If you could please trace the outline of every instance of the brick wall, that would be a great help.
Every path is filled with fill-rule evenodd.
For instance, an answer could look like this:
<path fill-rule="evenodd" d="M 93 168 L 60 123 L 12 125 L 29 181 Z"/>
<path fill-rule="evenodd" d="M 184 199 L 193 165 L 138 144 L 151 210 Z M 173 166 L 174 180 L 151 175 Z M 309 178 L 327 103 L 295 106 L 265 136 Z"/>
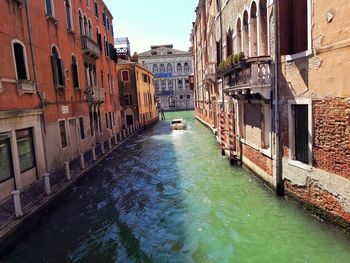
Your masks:
<path fill-rule="evenodd" d="M 243 156 L 247 158 L 251 161 L 261 169 L 268 173 L 268 174 L 272 176 L 273 175 L 272 166 L 273 164 L 271 159 L 264 155 L 262 153 L 247 145 L 243 145 Z"/>
<path fill-rule="evenodd" d="M 331 99 L 313 100 L 314 137 L 313 154 L 313 166 L 318 168 L 344 177 L 350 180 L 350 105 L 349 100 L 343 99 Z"/>

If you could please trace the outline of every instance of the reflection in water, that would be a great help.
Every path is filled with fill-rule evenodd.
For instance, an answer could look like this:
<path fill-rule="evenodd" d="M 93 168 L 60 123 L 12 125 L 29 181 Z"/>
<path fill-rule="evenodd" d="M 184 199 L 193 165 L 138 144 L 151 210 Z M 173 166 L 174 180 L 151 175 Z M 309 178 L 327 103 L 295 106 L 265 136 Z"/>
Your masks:
<path fill-rule="evenodd" d="M 58 204 L 42 215 L 32 231 L 26 234 L 5 260 L 7 262 L 200 262 L 350 262 L 349 238 L 322 223 L 315 221 L 312 217 L 285 200 L 277 197 L 260 183 L 250 174 L 242 169 L 233 167 L 221 155 L 217 145 L 209 131 L 193 118 L 193 112 L 175 113 L 184 116 L 188 124 L 187 130 L 171 131 L 168 123 L 176 115 L 167 113 L 168 122 L 164 121 L 137 136 L 94 169 L 73 188 L 66 193 Z"/>

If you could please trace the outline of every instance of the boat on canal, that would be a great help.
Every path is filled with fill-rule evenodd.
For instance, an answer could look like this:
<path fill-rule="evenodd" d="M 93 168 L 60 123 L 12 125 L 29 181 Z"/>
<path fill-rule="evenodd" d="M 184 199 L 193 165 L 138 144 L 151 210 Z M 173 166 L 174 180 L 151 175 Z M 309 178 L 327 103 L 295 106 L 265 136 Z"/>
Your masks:
<path fill-rule="evenodd" d="M 176 118 L 171 121 L 170 126 L 172 130 L 181 130 L 186 129 L 186 121 L 182 118 Z"/>

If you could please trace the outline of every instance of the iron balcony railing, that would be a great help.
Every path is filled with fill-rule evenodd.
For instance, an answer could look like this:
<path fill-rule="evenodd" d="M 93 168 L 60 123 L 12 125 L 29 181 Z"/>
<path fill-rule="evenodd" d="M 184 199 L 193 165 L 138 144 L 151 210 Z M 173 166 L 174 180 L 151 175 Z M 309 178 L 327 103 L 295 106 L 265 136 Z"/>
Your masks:
<path fill-rule="evenodd" d="M 101 56 L 101 52 L 99 47 L 97 43 L 93 41 L 90 37 L 86 36 L 83 36 L 81 37 L 82 41 L 82 47 L 83 51 L 86 55 L 91 56 L 97 58 L 98 58 Z"/>

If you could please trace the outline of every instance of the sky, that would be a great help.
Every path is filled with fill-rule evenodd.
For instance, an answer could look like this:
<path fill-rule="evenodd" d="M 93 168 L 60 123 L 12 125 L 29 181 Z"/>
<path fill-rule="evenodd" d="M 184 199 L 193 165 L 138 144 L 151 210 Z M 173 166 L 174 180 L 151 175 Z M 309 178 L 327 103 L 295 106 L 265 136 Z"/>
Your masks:
<path fill-rule="evenodd" d="M 128 37 L 131 44 L 131 50 L 132 54 L 136 52 L 140 53 L 149 50 L 151 45 L 168 44 L 174 44 L 174 48 L 181 50 L 188 51 L 191 44 L 189 40 L 192 27 L 192 23 L 195 19 L 195 15 L 194 11 L 198 3 L 198 0 L 104 0 L 114 18 L 113 24 L 115 37 Z"/>

